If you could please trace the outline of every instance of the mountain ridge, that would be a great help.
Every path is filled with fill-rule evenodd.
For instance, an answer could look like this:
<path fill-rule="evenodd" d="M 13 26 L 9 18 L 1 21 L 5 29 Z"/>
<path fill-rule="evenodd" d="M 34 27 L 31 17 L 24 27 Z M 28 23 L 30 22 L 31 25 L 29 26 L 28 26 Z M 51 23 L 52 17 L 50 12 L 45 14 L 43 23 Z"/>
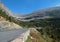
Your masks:
<path fill-rule="evenodd" d="M 35 18 L 35 19 L 39 18 L 42 19 L 46 18 L 50 18 L 53 17 L 51 18 L 55 17 L 58 18 L 56 17 L 60 18 L 60 5 L 59 7 L 55 7 L 44 9 L 39 11 L 39 10 L 32 13 L 25 16 L 25 19 L 29 19 L 27 20 L 31 19 L 30 20 Z"/>

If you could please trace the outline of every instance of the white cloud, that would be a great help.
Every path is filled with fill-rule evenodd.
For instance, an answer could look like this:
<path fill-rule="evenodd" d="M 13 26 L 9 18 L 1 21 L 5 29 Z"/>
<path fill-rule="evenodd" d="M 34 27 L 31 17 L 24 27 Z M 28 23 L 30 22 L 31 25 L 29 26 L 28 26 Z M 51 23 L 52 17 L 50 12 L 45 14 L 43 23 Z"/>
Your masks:
<path fill-rule="evenodd" d="M 60 6 L 60 3 L 59 3 L 54 6 Z"/>
<path fill-rule="evenodd" d="M 58 5 L 55 6 L 60 6 L 60 4 Z"/>

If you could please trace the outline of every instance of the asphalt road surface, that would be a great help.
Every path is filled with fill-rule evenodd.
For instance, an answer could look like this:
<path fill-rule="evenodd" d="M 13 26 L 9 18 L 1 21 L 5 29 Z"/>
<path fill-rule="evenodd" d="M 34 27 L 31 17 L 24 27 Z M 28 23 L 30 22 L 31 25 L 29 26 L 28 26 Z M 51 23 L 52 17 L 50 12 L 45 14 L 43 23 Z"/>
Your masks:
<path fill-rule="evenodd" d="M 7 31 L 9 30 L 4 30 L 0 31 L 0 42 L 10 42 L 16 38 L 20 37 L 20 35 L 30 29 L 21 29 L 19 30 L 13 30 Z"/>

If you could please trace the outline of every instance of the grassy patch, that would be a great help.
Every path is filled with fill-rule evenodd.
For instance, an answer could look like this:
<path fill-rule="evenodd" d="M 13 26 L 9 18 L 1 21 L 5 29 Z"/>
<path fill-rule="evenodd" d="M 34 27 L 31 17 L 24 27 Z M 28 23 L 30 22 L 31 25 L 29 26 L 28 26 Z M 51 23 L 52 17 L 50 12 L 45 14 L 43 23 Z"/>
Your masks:
<path fill-rule="evenodd" d="M 32 37 L 30 36 L 29 36 L 26 42 L 34 42 L 34 40 L 30 38 Z"/>
<path fill-rule="evenodd" d="M 45 41 L 41 36 L 39 32 L 33 29 L 31 29 L 30 34 L 30 35 L 27 40 L 26 42 L 45 42 Z"/>

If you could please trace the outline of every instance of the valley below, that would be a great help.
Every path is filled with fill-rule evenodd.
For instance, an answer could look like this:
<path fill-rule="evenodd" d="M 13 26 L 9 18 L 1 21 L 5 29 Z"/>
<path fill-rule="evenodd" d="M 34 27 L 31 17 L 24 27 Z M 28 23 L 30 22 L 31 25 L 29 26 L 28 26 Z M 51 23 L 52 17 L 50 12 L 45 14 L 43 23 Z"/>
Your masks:
<path fill-rule="evenodd" d="M 5 4 L 0 3 L 0 42 L 60 42 L 60 7 L 55 7 L 47 9 L 42 10 L 35 12 L 32 13 L 28 15 L 21 16 L 17 15 L 17 16 L 12 13 L 8 8 L 3 5 Z"/>

